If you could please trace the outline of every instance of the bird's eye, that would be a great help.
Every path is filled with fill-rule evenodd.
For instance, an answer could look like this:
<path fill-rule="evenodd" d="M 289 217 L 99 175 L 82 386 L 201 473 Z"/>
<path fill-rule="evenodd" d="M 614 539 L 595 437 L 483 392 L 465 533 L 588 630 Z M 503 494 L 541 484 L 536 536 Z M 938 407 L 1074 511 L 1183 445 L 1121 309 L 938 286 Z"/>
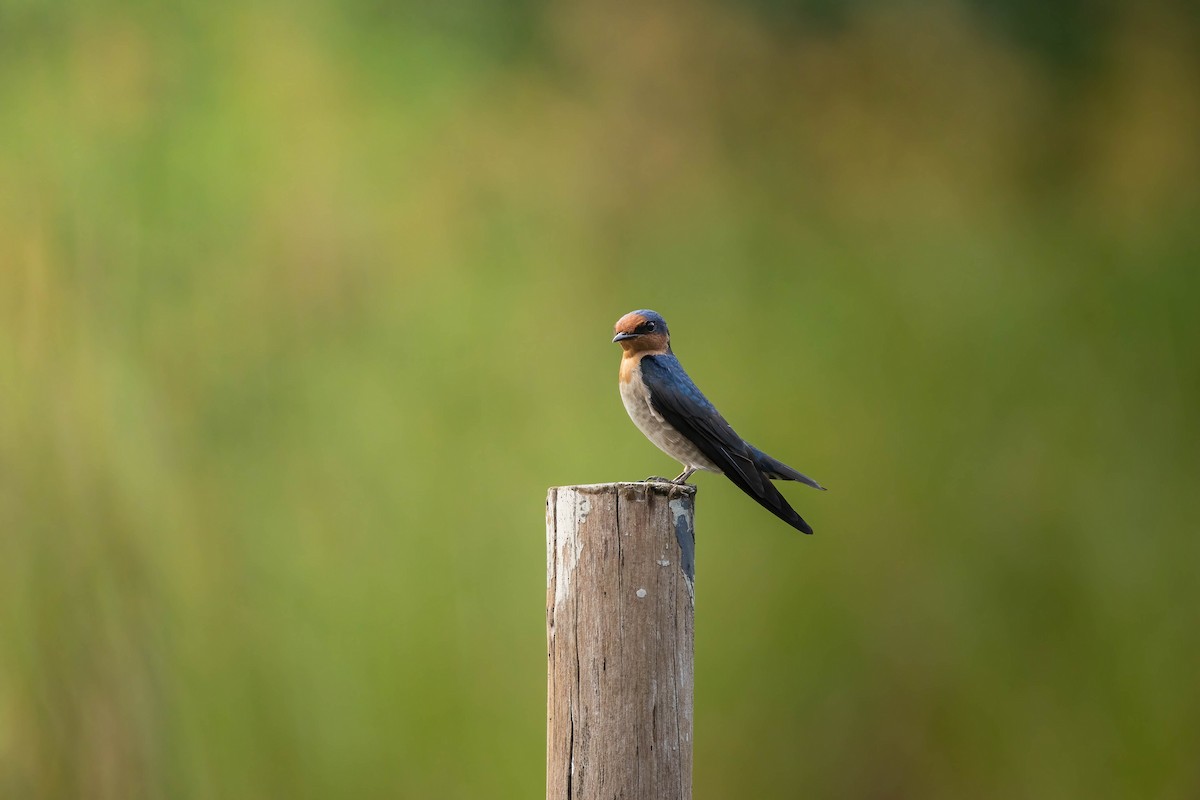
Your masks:
<path fill-rule="evenodd" d="M 651 321 L 651 322 L 646 323 L 645 328 L 646 331 L 654 331 L 656 327 L 655 323 Z"/>

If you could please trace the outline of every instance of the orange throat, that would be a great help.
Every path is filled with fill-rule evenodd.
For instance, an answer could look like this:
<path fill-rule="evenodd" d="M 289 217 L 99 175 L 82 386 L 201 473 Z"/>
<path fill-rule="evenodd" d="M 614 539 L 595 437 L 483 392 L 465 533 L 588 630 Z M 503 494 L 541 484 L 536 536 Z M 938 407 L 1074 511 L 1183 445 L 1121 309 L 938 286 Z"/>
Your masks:
<path fill-rule="evenodd" d="M 629 351 L 625 351 L 620 364 L 619 379 L 622 384 L 627 384 L 632 381 L 634 369 L 638 367 L 640 360 L 641 354 Z"/>

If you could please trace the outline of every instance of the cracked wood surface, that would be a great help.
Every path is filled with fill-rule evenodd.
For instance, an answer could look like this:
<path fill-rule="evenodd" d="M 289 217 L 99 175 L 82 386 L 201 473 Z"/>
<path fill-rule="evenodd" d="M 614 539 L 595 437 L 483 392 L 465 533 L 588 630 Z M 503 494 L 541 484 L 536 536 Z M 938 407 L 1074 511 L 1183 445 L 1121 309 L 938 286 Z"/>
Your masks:
<path fill-rule="evenodd" d="M 547 736 L 547 800 L 691 800 L 694 620 L 694 487 L 657 483 L 618 483 L 551 488 L 547 500 L 547 645 L 548 667 Z"/>

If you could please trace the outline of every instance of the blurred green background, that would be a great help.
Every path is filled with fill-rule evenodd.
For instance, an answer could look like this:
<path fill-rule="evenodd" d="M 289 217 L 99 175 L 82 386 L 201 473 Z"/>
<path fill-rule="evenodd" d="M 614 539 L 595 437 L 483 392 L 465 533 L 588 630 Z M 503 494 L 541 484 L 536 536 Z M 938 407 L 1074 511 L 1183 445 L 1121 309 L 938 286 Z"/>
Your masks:
<path fill-rule="evenodd" d="M 1189 2 L 785 2 L 381 3 L 54 3 L 0 2 L 0 798 L 536 798 L 544 792 L 544 490 L 550 485 L 636 479 L 676 468 L 630 425 L 617 395 L 612 322 L 635 307 L 665 314 L 682 362 L 743 435 L 832 488 L 783 487 L 818 535 L 802 538 L 715 476 L 698 476 L 696 798 L 1192 798 L 1200 796 L 1200 324 L 1200 13 Z"/>

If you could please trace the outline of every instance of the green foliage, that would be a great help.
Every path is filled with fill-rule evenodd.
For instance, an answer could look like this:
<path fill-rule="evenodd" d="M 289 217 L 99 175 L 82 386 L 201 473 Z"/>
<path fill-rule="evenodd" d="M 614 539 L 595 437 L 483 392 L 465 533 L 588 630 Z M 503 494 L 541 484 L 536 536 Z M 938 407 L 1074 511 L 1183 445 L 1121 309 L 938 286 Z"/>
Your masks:
<path fill-rule="evenodd" d="M 548 485 L 640 478 L 674 468 L 633 429 L 620 406 L 610 325 L 627 310 L 650 306 L 667 316 L 681 360 L 743 435 L 831 488 L 785 488 L 818 535 L 800 538 L 716 476 L 699 476 L 696 797 L 1194 797 L 1200 790 L 1199 580 L 1200 374 L 1198 370 L 1200 65 L 1195 18 L 1158 3 L 1133 5 L 1087 44 L 1099 57 L 1068 83 L 966 6 L 851 4 L 836 27 L 670 0 L 450 14 L 435 4 L 251 4 L 0 6 L 0 796 L 13 798 L 538 797 L 543 784 L 543 492 Z"/>

